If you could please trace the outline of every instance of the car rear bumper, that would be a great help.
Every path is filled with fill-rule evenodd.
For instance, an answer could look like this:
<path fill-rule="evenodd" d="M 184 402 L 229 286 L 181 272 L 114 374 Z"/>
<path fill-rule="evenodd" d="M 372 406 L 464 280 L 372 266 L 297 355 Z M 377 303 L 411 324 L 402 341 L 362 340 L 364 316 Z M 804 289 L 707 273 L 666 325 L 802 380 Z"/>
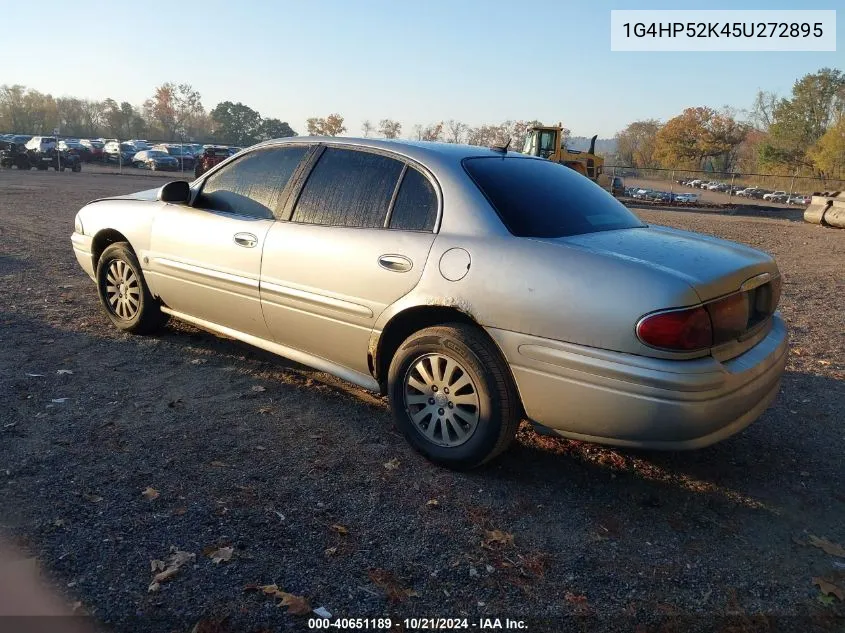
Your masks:
<path fill-rule="evenodd" d="M 71 240 L 75 256 L 82 269 L 87 273 L 92 280 L 95 279 L 95 273 L 93 265 L 92 252 L 92 245 L 93 237 L 74 232 L 71 236 Z"/>
<path fill-rule="evenodd" d="M 565 437 L 612 445 L 671 450 L 694 449 L 718 442 L 745 428 L 765 411 L 777 395 L 786 361 L 788 344 L 786 326 L 777 313 L 768 332 L 756 345 L 737 357 L 721 362 L 712 357 L 690 360 L 663 360 L 590 348 L 492 328 L 487 330 L 501 347 L 511 367 L 527 417 Z"/>

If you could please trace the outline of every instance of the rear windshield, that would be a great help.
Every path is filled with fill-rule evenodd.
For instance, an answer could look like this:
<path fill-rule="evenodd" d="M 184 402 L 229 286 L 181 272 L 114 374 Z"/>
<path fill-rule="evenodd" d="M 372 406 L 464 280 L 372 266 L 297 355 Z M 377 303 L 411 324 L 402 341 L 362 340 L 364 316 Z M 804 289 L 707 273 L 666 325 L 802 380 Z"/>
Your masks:
<path fill-rule="evenodd" d="M 466 170 L 491 203 L 509 231 L 518 237 L 560 237 L 609 230 L 640 227 L 644 226 L 637 217 L 601 187 L 568 167 L 542 159 L 528 159 L 505 156 L 469 158 L 462 161 Z"/>

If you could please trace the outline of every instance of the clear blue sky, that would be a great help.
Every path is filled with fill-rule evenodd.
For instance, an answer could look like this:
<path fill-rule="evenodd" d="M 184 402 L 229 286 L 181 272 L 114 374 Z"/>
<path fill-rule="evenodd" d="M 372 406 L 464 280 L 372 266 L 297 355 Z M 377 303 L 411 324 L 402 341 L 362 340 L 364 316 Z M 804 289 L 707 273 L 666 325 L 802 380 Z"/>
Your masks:
<path fill-rule="evenodd" d="M 649 118 L 667 119 L 690 105 L 749 107 L 758 88 L 787 94 L 796 78 L 825 66 L 845 69 L 845 7 L 840 0 L 817 0 L 809 6 L 778 0 L 735 2 L 716 0 L 701 2 L 529 0 L 403 0 L 219 1 L 34 0 L 29 2 L 0 1 L 4 22 L 0 83 L 19 83 L 57 96 L 109 97 L 139 105 L 164 81 L 188 82 L 200 91 L 208 110 L 221 100 L 241 101 L 267 116 L 279 117 L 304 134 L 305 118 L 337 112 L 345 116 L 349 134 L 360 135 L 360 121 L 390 118 L 400 120 L 407 135 L 415 124 L 453 118 L 475 125 L 513 119 L 561 120 L 576 135 L 609 137 L 634 119 Z M 630 53 L 609 51 L 610 9 L 796 9 L 837 9 L 837 53 Z"/>

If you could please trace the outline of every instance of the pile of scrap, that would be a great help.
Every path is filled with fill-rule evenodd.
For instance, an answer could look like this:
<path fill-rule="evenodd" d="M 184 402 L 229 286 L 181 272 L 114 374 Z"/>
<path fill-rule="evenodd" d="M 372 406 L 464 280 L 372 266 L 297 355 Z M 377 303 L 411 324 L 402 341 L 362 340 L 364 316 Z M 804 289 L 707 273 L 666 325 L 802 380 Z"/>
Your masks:
<path fill-rule="evenodd" d="M 804 216 L 804 220 L 811 223 L 818 224 L 835 228 L 845 228 L 845 195 L 841 192 L 826 192 L 822 193 L 814 193 L 810 204 L 805 211 Z"/>

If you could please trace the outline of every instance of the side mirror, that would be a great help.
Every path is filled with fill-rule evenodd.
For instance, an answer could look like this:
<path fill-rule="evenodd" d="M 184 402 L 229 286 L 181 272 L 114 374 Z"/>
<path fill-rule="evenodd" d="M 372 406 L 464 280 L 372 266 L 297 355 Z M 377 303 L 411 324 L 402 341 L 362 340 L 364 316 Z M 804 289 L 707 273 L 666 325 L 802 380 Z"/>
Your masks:
<path fill-rule="evenodd" d="M 187 204 L 190 199 L 190 184 L 186 181 L 173 181 L 165 184 L 158 191 L 157 200 L 164 202 L 176 204 Z"/>

